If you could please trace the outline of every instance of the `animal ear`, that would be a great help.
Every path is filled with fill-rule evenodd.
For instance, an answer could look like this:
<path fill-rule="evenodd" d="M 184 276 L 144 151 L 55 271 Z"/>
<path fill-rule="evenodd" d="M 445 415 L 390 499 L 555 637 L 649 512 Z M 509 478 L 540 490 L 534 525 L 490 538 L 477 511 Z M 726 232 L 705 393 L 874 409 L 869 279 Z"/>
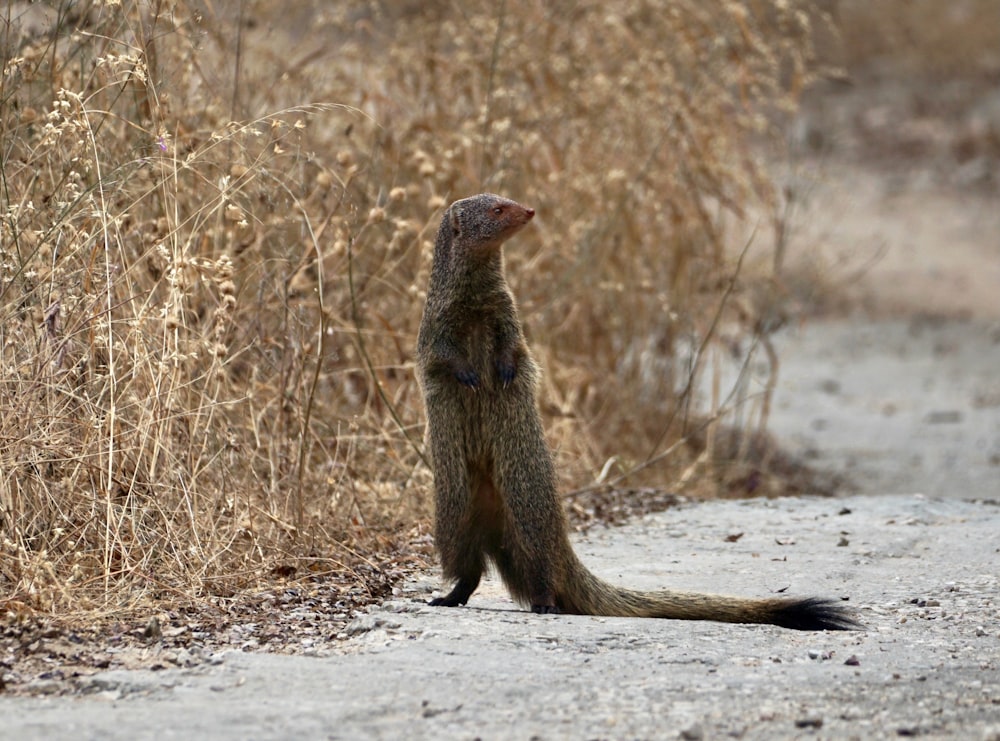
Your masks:
<path fill-rule="evenodd" d="M 453 236 L 456 237 L 461 234 L 460 209 L 454 206 L 449 210 L 448 216 Z"/>

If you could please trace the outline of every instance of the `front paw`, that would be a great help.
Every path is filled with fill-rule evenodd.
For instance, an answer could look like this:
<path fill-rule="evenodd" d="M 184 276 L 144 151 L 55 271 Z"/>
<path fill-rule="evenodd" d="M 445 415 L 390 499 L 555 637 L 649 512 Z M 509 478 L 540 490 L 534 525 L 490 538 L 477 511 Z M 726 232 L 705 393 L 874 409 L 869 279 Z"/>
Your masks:
<path fill-rule="evenodd" d="M 517 372 L 517 364 L 513 358 L 500 358 L 497 362 L 497 369 L 499 380 L 505 388 L 515 379 Z"/>
<path fill-rule="evenodd" d="M 474 391 L 480 387 L 480 380 L 478 374 L 470 368 L 455 371 L 455 377 L 458 382 Z"/>

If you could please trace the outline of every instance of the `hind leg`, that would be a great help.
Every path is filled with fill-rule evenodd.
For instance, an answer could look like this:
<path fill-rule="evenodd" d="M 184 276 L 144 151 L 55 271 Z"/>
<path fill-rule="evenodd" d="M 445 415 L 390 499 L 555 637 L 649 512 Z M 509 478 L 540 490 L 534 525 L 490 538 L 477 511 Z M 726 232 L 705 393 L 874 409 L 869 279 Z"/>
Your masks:
<path fill-rule="evenodd" d="M 448 595 L 430 600 L 429 604 L 435 606 L 450 606 L 464 605 L 478 586 L 485 569 L 485 562 L 482 548 L 475 537 L 469 533 L 469 527 L 441 536 L 439 526 L 439 533 L 436 540 L 441 559 L 443 572 L 446 578 L 457 581 Z"/>
<path fill-rule="evenodd" d="M 506 570 L 505 581 L 518 601 L 529 605 L 533 613 L 558 613 L 557 600 L 557 573 L 559 569 L 557 558 L 558 537 L 552 537 L 558 531 L 560 520 L 556 517 L 550 519 L 544 511 L 515 491 L 510 492 L 507 533 L 499 556 L 495 559 L 502 573 Z"/>
<path fill-rule="evenodd" d="M 430 604 L 436 606 L 453 606 L 464 605 L 478 586 L 485 569 L 485 558 L 480 540 L 473 525 L 474 519 L 468 509 L 463 513 L 453 512 L 449 506 L 440 504 L 439 495 L 435 541 L 440 556 L 443 573 L 447 579 L 457 581 L 448 595 L 431 600 Z"/>
<path fill-rule="evenodd" d="M 519 601 L 530 605 L 532 611 L 538 613 L 558 613 L 559 578 L 563 571 L 562 557 L 566 541 L 566 525 L 555 487 L 555 472 L 529 384 L 515 382 L 507 394 L 522 394 L 526 397 L 516 403 L 505 403 L 506 414 L 496 416 L 502 419 L 503 428 L 495 433 L 494 455 L 497 485 L 503 496 L 505 525 L 501 559 L 497 559 L 499 565 L 509 573 L 505 577 L 509 587 Z"/>
<path fill-rule="evenodd" d="M 478 586 L 486 567 L 486 545 L 494 536 L 498 498 L 490 480 L 478 466 L 470 467 L 461 449 L 444 445 L 444 450 L 434 450 L 436 504 L 435 539 L 445 578 L 457 581 L 448 595 L 431 600 L 430 604 L 436 606 L 453 606 L 464 605 Z"/>
<path fill-rule="evenodd" d="M 527 572 L 521 567 L 528 562 L 523 553 L 512 552 L 510 544 L 497 544 L 489 550 L 489 555 L 514 599 L 520 604 L 529 606 L 532 611 L 538 613 L 560 613 L 554 593 L 550 590 L 546 591 L 544 585 L 540 591 L 537 586 L 547 583 L 547 577 L 536 569 L 531 569 Z"/>
<path fill-rule="evenodd" d="M 457 533 L 443 539 L 448 545 L 449 550 L 457 545 L 460 556 L 445 563 L 446 574 L 459 581 L 447 597 L 435 599 L 431 604 L 450 606 L 465 604 L 478 585 L 485 566 L 487 556 L 491 557 L 503 568 L 500 562 L 505 523 L 504 519 L 505 513 L 503 501 L 494 483 L 490 472 L 484 465 L 473 466 L 468 475 L 471 497 L 468 510 Z M 442 549 L 442 561 L 446 557 Z"/>
<path fill-rule="evenodd" d="M 469 598 L 478 586 L 485 569 L 485 559 L 482 546 L 471 522 L 474 518 L 467 512 L 460 520 L 460 526 L 452 528 L 450 519 L 438 517 L 436 540 L 441 559 L 443 572 L 446 578 L 457 580 L 453 588 L 446 596 L 432 599 L 429 605 L 453 607 L 466 604 Z"/>

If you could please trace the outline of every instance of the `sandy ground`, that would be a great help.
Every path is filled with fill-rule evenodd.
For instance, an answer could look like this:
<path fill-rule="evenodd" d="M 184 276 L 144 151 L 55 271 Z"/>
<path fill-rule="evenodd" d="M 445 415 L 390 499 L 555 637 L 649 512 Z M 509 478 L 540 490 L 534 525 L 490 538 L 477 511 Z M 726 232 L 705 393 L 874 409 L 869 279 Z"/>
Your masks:
<path fill-rule="evenodd" d="M 801 455 L 815 465 L 847 474 L 859 491 L 866 493 L 897 494 L 923 493 L 929 496 L 955 498 L 1000 498 L 1000 350 L 1000 325 L 981 321 L 909 319 L 860 323 L 844 321 L 826 322 L 785 335 L 778 348 L 784 363 L 770 426 L 787 451 Z"/>
<path fill-rule="evenodd" d="M 770 427 L 786 446 L 824 467 L 851 475 L 860 493 L 845 497 L 691 503 L 620 528 L 594 530 L 576 544 L 586 563 L 607 579 L 637 587 L 703 589 L 747 595 L 818 594 L 848 599 L 867 630 L 849 633 L 799 633 L 770 627 L 533 615 L 516 610 L 497 583 L 484 584 L 467 609 L 431 609 L 424 602 L 439 585 L 434 575 L 407 584 L 397 598 L 351 624 L 349 640 L 318 646 L 311 656 L 281 656 L 235 652 L 195 657 L 185 669 L 104 672 L 77 680 L 76 696 L 44 696 L 60 685 L 38 681 L 37 697 L 0 697 L 4 737 L 15 739 L 268 738 L 871 738 L 895 736 L 1000 740 L 1000 379 L 1000 318 L 996 216 L 980 198 L 911 188 L 865 191 L 879 182 L 862 171 L 826 171 L 802 213 L 818 255 L 848 272 L 856 255 L 875 248 L 883 257 L 849 282 L 848 307 L 831 320 L 810 319 L 780 336 L 781 374 Z"/>

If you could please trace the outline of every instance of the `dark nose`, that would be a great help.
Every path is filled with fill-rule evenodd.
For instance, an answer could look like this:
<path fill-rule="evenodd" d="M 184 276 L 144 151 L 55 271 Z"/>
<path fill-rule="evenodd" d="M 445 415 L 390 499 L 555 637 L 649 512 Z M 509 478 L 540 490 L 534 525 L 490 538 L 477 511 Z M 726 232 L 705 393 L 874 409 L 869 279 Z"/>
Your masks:
<path fill-rule="evenodd" d="M 529 219 L 533 217 L 536 211 L 532 208 L 526 208 L 525 210 Z"/>

